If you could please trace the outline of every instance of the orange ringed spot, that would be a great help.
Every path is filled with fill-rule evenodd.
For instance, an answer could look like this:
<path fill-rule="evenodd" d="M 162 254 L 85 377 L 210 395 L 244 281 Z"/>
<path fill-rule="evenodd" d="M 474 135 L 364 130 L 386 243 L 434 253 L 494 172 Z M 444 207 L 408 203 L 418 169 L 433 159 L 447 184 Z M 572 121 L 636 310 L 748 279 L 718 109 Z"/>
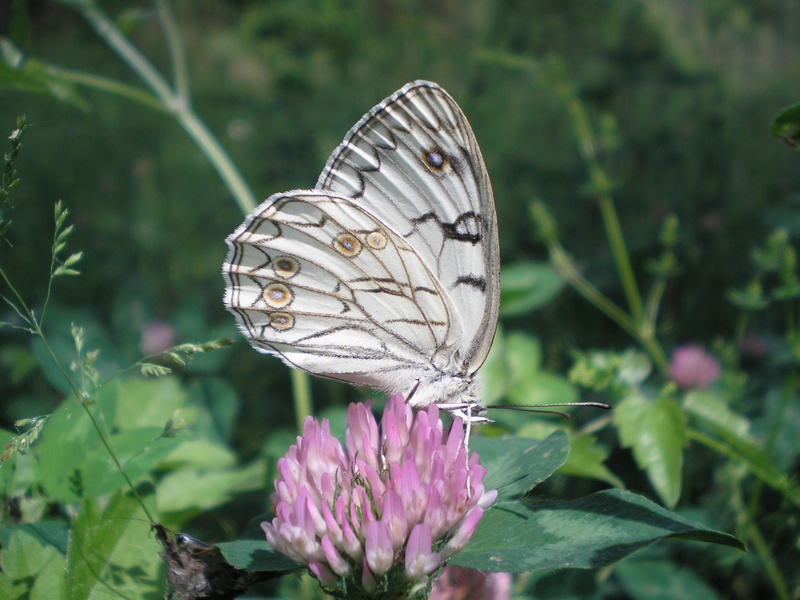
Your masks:
<path fill-rule="evenodd" d="M 387 238 L 383 231 L 379 230 L 368 233 L 366 237 L 366 242 L 371 249 L 379 250 L 385 248 L 387 244 Z"/>
<path fill-rule="evenodd" d="M 361 242 L 351 233 L 344 232 L 336 236 L 333 241 L 333 246 L 336 251 L 347 258 L 351 258 L 356 256 L 361 252 L 362 246 Z"/>
<path fill-rule="evenodd" d="M 445 167 L 447 162 L 445 153 L 436 147 L 423 152 L 423 160 L 429 168 L 435 171 L 442 171 Z"/>
<path fill-rule="evenodd" d="M 270 307 L 277 308 L 282 308 L 290 304 L 293 299 L 292 291 L 286 285 L 279 283 L 271 283 L 264 288 L 263 295 L 265 301 Z"/>
<path fill-rule="evenodd" d="M 269 325 L 276 330 L 286 330 L 291 329 L 294 325 L 294 317 L 287 313 L 279 312 L 275 312 L 269 314 Z"/>
<path fill-rule="evenodd" d="M 274 270 L 277 276 L 285 279 L 289 279 L 298 273 L 300 269 L 300 266 L 297 260 L 288 256 L 280 256 L 275 258 L 273 262 Z"/>

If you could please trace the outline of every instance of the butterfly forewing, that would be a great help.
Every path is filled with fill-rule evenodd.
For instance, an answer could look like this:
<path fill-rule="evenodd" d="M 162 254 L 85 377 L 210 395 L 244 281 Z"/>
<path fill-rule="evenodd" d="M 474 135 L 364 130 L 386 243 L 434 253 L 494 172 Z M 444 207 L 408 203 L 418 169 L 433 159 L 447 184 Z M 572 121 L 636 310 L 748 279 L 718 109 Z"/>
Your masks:
<path fill-rule="evenodd" d="M 281 355 L 290 364 L 315 373 L 386 389 L 398 380 L 414 382 L 414 374 L 426 369 L 436 352 L 456 345 L 460 337 L 460 319 L 434 276 L 402 237 L 350 200 L 317 191 L 299 191 L 275 195 L 260 206 L 228 240 L 232 250 L 224 269 L 227 281 L 226 303 L 236 316 L 245 335 L 260 350 Z"/>
<path fill-rule="evenodd" d="M 476 371 L 488 353 L 497 321 L 499 301 L 499 255 L 494 204 L 490 183 L 479 147 L 465 116 L 452 98 L 435 83 L 419 81 L 407 85 L 371 110 L 354 126 L 330 158 L 317 183 L 317 187 L 352 198 L 405 238 L 440 281 L 463 319 L 463 337 L 458 349 L 460 359 L 469 371 Z"/>

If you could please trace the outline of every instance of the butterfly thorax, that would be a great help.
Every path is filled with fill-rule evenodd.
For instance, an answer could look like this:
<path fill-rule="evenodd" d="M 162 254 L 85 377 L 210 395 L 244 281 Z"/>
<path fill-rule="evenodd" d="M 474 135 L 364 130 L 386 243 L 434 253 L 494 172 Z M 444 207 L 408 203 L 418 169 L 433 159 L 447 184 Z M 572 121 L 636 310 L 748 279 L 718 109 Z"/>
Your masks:
<path fill-rule="evenodd" d="M 436 371 L 419 378 L 415 391 L 408 397 L 408 403 L 414 407 L 425 407 L 436 403 L 441 409 L 466 422 L 478 423 L 491 421 L 484 416 L 486 409 L 479 397 L 479 383 L 475 374 L 458 374 L 454 375 L 443 371 Z"/>

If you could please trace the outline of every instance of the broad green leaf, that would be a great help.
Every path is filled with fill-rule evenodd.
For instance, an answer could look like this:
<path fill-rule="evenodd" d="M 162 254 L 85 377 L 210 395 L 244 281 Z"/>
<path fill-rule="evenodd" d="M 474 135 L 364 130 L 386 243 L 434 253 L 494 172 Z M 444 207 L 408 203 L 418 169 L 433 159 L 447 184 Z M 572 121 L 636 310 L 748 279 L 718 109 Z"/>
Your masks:
<path fill-rule="evenodd" d="M 559 374 L 542 371 L 531 371 L 525 376 L 519 379 L 508 392 L 508 399 L 515 404 L 544 404 L 577 402 L 578 398 L 578 392 L 574 385 Z"/>
<path fill-rule="evenodd" d="M 541 366 L 542 353 L 541 344 L 538 339 L 525 333 L 518 331 L 513 331 L 506 336 L 505 344 L 506 360 L 509 366 L 513 380 L 519 379 L 529 373 L 538 371 Z"/>
<path fill-rule="evenodd" d="M 304 570 L 305 566 L 297 563 L 277 552 L 265 540 L 241 539 L 236 541 L 217 544 L 216 547 L 220 549 L 227 561 L 236 568 L 252 572 L 274 572 L 278 575 L 294 571 Z"/>
<path fill-rule="evenodd" d="M 30 591 L 32 584 L 30 580 L 20 580 L 12 579 L 7 573 L 0 571 L 0 598 L 7 600 L 30 600 Z M 1 559 L 3 554 L 0 554 Z M 2 566 L 1 561 L 0 566 Z"/>
<path fill-rule="evenodd" d="M 192 466 L 210 469 L 233 468 L 236 464 L 237 458 L 234 452 L 228 447 L 215 442 L 211 442 L 203 439 L 188 439 L 176 446 L 165 458 L 166 466 Z"/>
<path fill-rule="evenodd" d="M 99 508 L 95 499 L 86 496 L 81 502 L 70 532 L 66 566 L 67 580 L 67 596 L 70 600 L 136 598 L 159 598 L 163 596 L 161 571 L 160 546 L 155 537 L 150 535 L 150 525 L 142 520 L 142 513 L 137 503 L 126 495 L 119 495 L 113 498 L 105 510 Z"/>
<path fill-rule="evenodd" d="M 126 473 L 133 482 L 137 483 L 145 479 L 163 463 L 166 459 L 183 441 L 177 437 L 161 437 L 162 429 L 157 427 L 143 427 L 138 429 L 125 431 L 110 437 L 110 443 L 121 460 Z M 95 496 L 127 488 L 126 483 L 114 464 L 105 447 L 98 441 L 87 454 L 86 458 L 79 466 L 85 492 Z"/>
<path fill-rule="evenodd" d="M 99 438 L 83 408 L 68 398 L 62 405 L 49 419 L 43 429 L 40 441 L 34 448 L 37 477 L 45 492 L 53 501 L 67 503 L 79 501 L 82 492 L 82 479 L 79 474 L 81 465 L 85 462 L 87 452 L 100 444 Z"/>
<path fill-rule="evenodd" d="M 534 404 L 568 402 L 576 402 L 577 392 L 576 387 L 560 375 L 541 370 L 541 346 L 537 339 L 521 332 L 513 332 L 501 338 L 499 350 L 492 350 L 489 378 L 490 395 L 486 396 L 488 404 L 493 403 L 497 398 L 504 395 L 511 404 Z M 492 418 L 504 425 L 511 427 L 519 425 L 519 414 L 515 412 L 497 410 L 492 412 Z"/>
<path fill-rule="evenodd" d="M 568 432 L 570 449 L 568 458 L 565 464 L 559 469 L 559 473 L 575 476 L 596 479 L 620 488 L 624 487 L 623 482 L 612 473 L 603 463 L 608 458 L 609 450 L 605 445 L 598 443 L 595 436 L 574 432 Z"/>
<path fill-rule="evenodd" d="M 240 401 L 235 389 L 225 380 L 214 378 L 205 378 L 198 380 L 194 380 L 188 387 L 188 392 L 192 405 L 205 408 L 198 411 L 198 418 L 194 428 L 199 436 L 222 442 L 230 442 L 234 433 L 240 406 Z"/>
<path fill-rule="evenodd" d="M 565 284 L 563 277 L 548 263 L 528 261 L 516 263 L 502 268 L 501 302 L 500 309 L 501 315 L 507 317 L 524 315 L 548 303 L 561 291 Z"/>
<path fill-rule="evenodd" d="M 48 562 L 38 575 L 35 580 L 32 587 L 29 600 L 50 600 L 60 598 L 67 598 L 66 591 L 66 575 L 64 569 L 64 556 L 59 553 L 52 554 Z"/>
<path fill-rule="evenodd" d="M 744 438 L 749 437 L 750 422 L 744 417 L 730 410 L 727 403 L 715 391 L 695 390 L 686 394 L 682 403 L 684 409 L 703 423 L 714 428 L 717 433 L 738 438 Z"/>
<path fill-rule="evenodd" d="M 15 345 L 6 340 L 2 349 L 0 349 L 0 364 L 4 370 L 4 376 L 8 383 L 16 386 L 21 384 L 25 379 L 34 373 L 37 365 L 37 361 L 30 348 L 26 345 Z"/>
<path fill-rule="evenodd" d="M 35 579 L 55 561 L 63 572 L 64 555 L 54 546 L 33 533 L 28 529 L 19 527 L 14 529 L 9 538 L 8 544 L 3 546 L 2 557 L 2 564 L 3 572 L 13 579 L 18 580 L 30 578 Z"/>
<path fill-rule="evenodd" d="M 259 475 L 264 473 L 263 462 L 256 461 L 253 466 L 240 469 L 203 470 L 199 469 L 184 469 L 170 473 L 159 482 L 156 492 L 157 506 L 161 513 L 173 513 L 187 511 L 202 511 L 221 505 L 229 500 L 235 491 L 257 487 L 263 488 L 266 483 Z"/>
<path fill-rule="evenodd" d="M 608 490 L 577 500 L 508 500 L 497 503 L 487 510 L 470 544 L 452 559 L 452 564 L 484 571 L 513 573 L 562 568 L 596 568 L 609 565 L 638 549 L 663 539 L 673 538 L 717 543 L 743 549 L 742 543 L 731 535 L 716 531 L 671 512 L 640 496 L 622 490 Z"/>
<path fill-rule="evenodd" d="M 509 384 L 510 376 L 510 368 L 506 361 L 505 336 L 503 329 L 499 327 L 495 335 L 490 352 L 480 371 L 482 394 L 485 403 L 490 405 L 497 402 L 505 393 Z"/>
<path fill-rule="evenodd" d="M 559 431 L 540 441 L 520 437 L 486 438 L 475 437 L 470 442 L 471 449 L 479 453 L 480 463 L 488 469 L 484 483 L 485 489 L 497 489 L 499 500 L 524 495 L 536 485 L 547 478 L 566 461 L 569 450 L 566 433 Z"/>
<path fill-rule="evenodd" d="M 39 540 L 40 544 L 51 546 L 64 556 L 67 550 L 67 539 L 68 533 L 67 526 L 64 522 L 58 521 L 41 521 L 36 523 L 29 523 L 20 525 L 0 527 L 0 545 L 4 548 L 8 548 L 11 542 L 11 536 L 14 532 L 23 531 L 28 535 Z"/>
<path fill-rule="evenodd" d="M 161 427 L 180 410 L 181 418 L 192 423 L 197 409 L 187 406 L 188 395 L 177 377 L 164 377 L 150 380 L 134 378 L 123 380 L 118 379 L 109 384 L 117 388 L 116 426 L 123 430 L 150 426 Z"/>
<path fill-rule="evenodd" d="M 65 502 L 75 502 L 86 492 L 99 495 L 125 487 L 126 483 L 113 462 L 84 409 L 73 401 L 66 401 L 60 410 L 49 419 L 43 430 L 41 442 L 34 447 L 38 458 L 37 471 L 40 482 L 48 494 L 55 500 Z M 130 478 L 135 482 L 148 476 L 182 440 L 178 438 L 166 438 L 161 436 L 163 424 L 159 426 L 123 431 L 111 437 L 110 442 L 123 464 Z M 100 406 L 91 404 L 88 408 L 96 413 L 98 421 L 102 422 Z M 102 413 L 113 414 L 113 406 L 108 406 Z"/>
<path fill-rule="evenodd" d="M 661 499 L 669 507 L 675 506 L 680 496 L 683 458 L 683 449 L 686 445 L 687 437 L 685 420 L 680 408 L 673 400 L 666 398 L 649 401 L 633 393 L 614 407 L 613 421 L 617 428 L 622 446 L 630 448 L 639 467 L 645 470 L 651 483 Z"/>

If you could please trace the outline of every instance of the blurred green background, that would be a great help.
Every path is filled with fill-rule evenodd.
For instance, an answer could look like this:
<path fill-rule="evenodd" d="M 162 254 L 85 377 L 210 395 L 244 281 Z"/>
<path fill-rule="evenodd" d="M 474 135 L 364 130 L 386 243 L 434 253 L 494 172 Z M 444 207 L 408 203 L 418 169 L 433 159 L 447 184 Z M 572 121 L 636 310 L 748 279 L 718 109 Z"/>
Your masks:
<path fill-rule="evenodd" d="M 600 149 L 637 274 L 647 283 L 646 262 L 660 253 L 659 232 L 668 213 L 681 221 L 678 255 L 683 270 L 670 286 L 663 303 L 660 336 L 666 347 L 732 335 L 736 312 L 726 299 L 727 290 L 750 279 L 750 251 L 778 224 L 795 240 L 800 232 L 800 172 L 796 155 L 770 135 L 770 122 L 783 107 L 797 100 L 800 77 L 800 4 L 796 0 L 730 1 L 487 0 L 275 1 L 175 1 L 173 8 L 187 51 L 194 109 L 225 147 L 260 200 L 277 191 L 312 187 L 329 154 L 361 114 L 411 79 L 431 79 L 449 91 L 468 116 L 483 151 L 496 197 L 503 263 L 547 259 L 546 250 L 536 238 L 529 208 L 533 200 L 543 200 L 557 219 L 561 239 L 587 278 L 613 299 L 624 302 L 595 202 L 586 189 L 587 176 L 563 90 L 568 85 L 585 105 L 604 146 Z M 80 277 L 57 281 L 49 331 L 66 339 L 71 321 L 83 324 L 111 370 L 128 366 L 148 350 L 148 335 L 161 334 L 175 343 L 201 341 L 224 335 L 239 341 L 235 347 L 195 362 L 184 377 L 225 379 L 241 400 L 239 414 L 231 417 L 231 441 L 243 457 L 258 455 L 267 431 L 292 429 L 294 420 L 289 373 L 277 360 L 257 354 L 243 341 L 222 306 L 224 239 L 244 217 L 209 162 L 170 116 L 124 98 L 79 86 L 56 85 L 46 76 L 49 66 L 91 73 L 141 86 L 136 77 L 67 3 L 17 0 L 0 3 L 0 32 L 44 73 L 39 80 L 19 76 L 6 43 L 0 73 L 0 130 L 5 138 L 21 113 L 29 123 L 18 168 L 22 183 L 13 193 L 11 246 L 0 249 L 1 263 L 32 305 L 42 302 L 46 291 L 54 202 L 64 200 L 76 229 L 69 247 L 84 251 Z M 564 373 L 573 348 L 624 348 L 633 344 L 625 333 L 568 289 L 539 311 L 503 320 L 503 326 L 539 337 L 545 366 Z M 50 411 L 62 396 L 36 378 L 33 365 L 21 363 L 20 351 L 30 343 L 19 331 L 0 329 L 0 393 L 4 421 Z M 100 3 L 151 61 L 170 77 L 165 38 L 151 4 L 115 1 Z M 360 393 L 345 386 L 314 380 L 315 407 L 343 406 Z M 777 333 L 769 316 L 755 324 L 764 340 Z M 15 317 L 3 306 L 0 321 Z"/>

